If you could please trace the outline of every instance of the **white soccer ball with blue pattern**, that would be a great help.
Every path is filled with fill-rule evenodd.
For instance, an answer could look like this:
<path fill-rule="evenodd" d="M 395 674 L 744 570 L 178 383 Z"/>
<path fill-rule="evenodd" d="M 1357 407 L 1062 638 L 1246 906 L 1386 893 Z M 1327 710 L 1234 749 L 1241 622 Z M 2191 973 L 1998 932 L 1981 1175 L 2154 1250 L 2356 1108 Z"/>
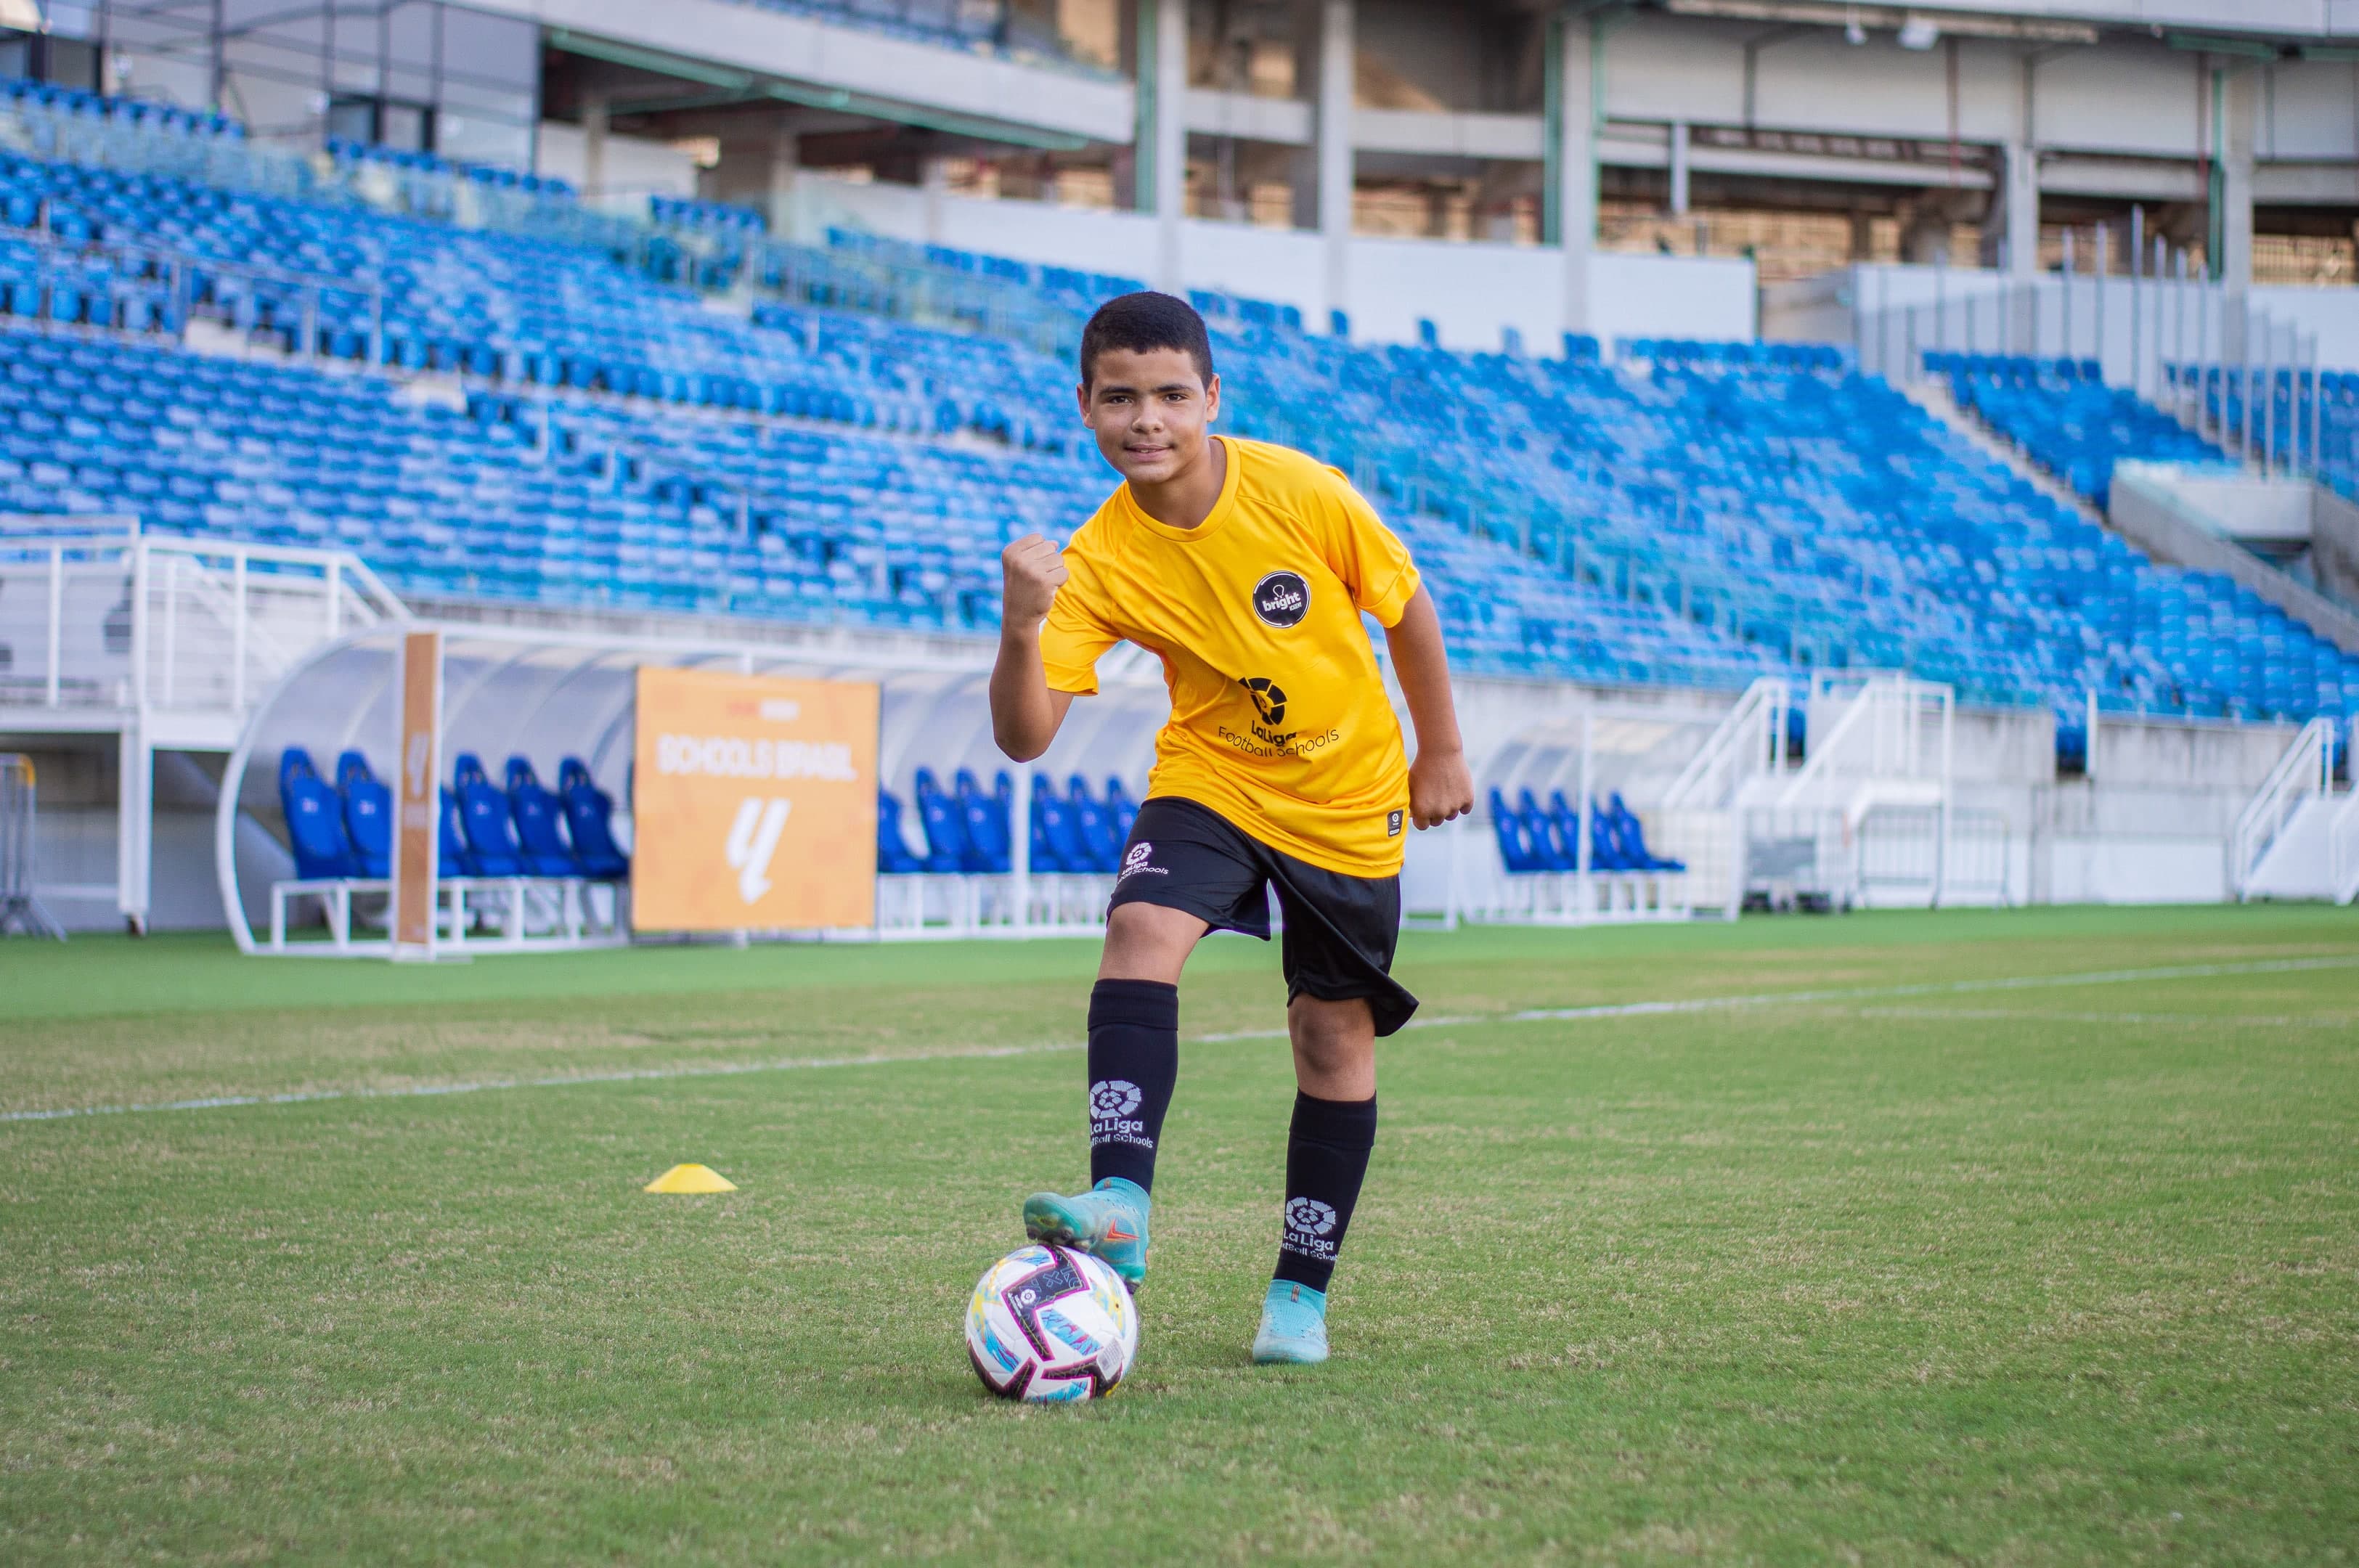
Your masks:
<path fill-rule="evenodd" d="M 1078 1402 L 1110 1393 L 1130 1371 L 1139 1344 L 1139 1319 L 1129 1288 L 1108 1264 L 1093 1257 L 1064 1248 L 1035 1243 L 1017 1249 L 993 1264 L 977 1282 L 966 1314 L 965 1337 L 974 1368 L 986 1389 L 1001 1397 L 1035 1402 Z"/>

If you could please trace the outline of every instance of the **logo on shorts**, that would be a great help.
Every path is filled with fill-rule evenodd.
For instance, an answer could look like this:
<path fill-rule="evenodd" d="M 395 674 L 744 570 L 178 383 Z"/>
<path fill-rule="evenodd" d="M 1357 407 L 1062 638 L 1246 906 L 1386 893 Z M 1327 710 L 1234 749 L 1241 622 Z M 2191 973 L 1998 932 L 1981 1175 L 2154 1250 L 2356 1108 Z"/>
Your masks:
<path fill-rule="evenodd" d="M 1387 838 L 1399 836 L 1402 831 L 1404 814 L 1401 810 L 1397 809 L 1387 813 Z"/>
<path fill-rule="evenodd" d="M 1336 1256 L 1337 1243 L 1329 1238 L 1338 1223 L 1335 1210 L 1322 1201 L 1299 1196 L 1288 1199 L 1285 1206 L 1281 1249 L 1316 1258 L 1332 1260 Z"/>
<path fill-rule="evenodd" d="M 1169 875 L 1167 869 L 1153 866 L 1149 862 L 1153 850 L 1153 842 L 1142 840 L 1132 845 L 1125 854 L 1116 879 L 1117 883 L 1139 873 Z"/>
<path fill-rule="evenodd" d="M 1268 573 L 1256 584 L 1251 596 L 1254 610 L 1259 619 L 1273 627 L 1288 628 L 1299 624 L 1307 614 L 1310 599 L 1309 586 L 1303 577 L 1292 570 Z"/>

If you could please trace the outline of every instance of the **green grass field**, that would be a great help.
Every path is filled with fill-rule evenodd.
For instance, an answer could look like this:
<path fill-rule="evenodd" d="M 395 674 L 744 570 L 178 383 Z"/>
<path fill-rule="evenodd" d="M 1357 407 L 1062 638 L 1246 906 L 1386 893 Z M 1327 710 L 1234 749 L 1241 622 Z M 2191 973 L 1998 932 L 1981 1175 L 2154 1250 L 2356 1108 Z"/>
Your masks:
<path fill-rule="evenodd" d="M 1863 915 L 1646 931 L 1411 935 L 1400 964 L 1430 1022 L 1381 1048 L 1384 1130 L 1334 1292 L 1335 1360 L 1321 1369 L 1255 1369 L 1245 1356 L 1273 1251 L 1289 1081 L 1272 953 L 1236 938 L 1207 945 L 1182 995 L 1189 1044 L 1164 1155 L 1139 1368 L 1103 1405 L 1027 1411 L 982 1395 L 957 1332 L 973 1278 L 1015 1241 L 1022 1194 L 1083 1177 L 1081 1041 L 1088 945 L 642 950 L 436 968 L 243 959 L 212 939 L 0 944 L 0 1562 L 2349 1562 L 2359 1548 L 2359 911 L 2252 909 Z M 742 1184 L 725 1197 L 648 1197 L 640 1184 L 691 1159 Z M 1741 1005 L 1530 1019 L 1519 1011 L 1745 997 Z M 30 1119 L 25 1113 L 250 1098 L 266 1102 Z"/>

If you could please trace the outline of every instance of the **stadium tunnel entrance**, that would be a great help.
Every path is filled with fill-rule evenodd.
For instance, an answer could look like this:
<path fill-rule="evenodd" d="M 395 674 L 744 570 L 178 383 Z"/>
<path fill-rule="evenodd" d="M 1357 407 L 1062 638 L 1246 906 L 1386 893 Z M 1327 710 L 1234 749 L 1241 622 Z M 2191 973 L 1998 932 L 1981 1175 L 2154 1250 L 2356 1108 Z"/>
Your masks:
<path fill-rule="evenodd" d="M 368 820 L 384 810 L 400 745 L 403 639 L 421 630 L 441 633 L 441 788 L 479 761 L 483 785 L 518 799 L 531 786 L 559 795 L 579 863 L 567 874 L 462 877 L 449 918 L 489 932 L 457 945 L 473 953 L 619 945 L 630 939 L 626 878 L 595 875 L 589 822 L 567 808 L 584 801 L 621 857 L 631 855 L 637 671 L 647 666 L 876 684 L 880 696 L 875 771 L 879 882 L 875 926 L 798 934 L 848 938 L 1049 935 L 1096 929 L 1113 870 L 1101 828 L 1093 844 L 1060 826 L 1052 842 L 1043 821 L 1141 795 L 1169 701 L 1152 660 L 1125 649 L 1101 665 L 1101 696 L 1077 707 L 1049 752 L 1027 767 L 1011 766 L 992 743 L 984 668 L 970 652 L 932 653 L 836 637 L 802 643 L 626 637 L 455 623 L 414 622 L 371 627 L 321 646 L 290 670 L 253 712 L 225 768 L 213 825 L 215 870 L 229 929 L 243 952 L 386 957 L 390 884 L 384 828 Z M 1006 831 L 1015 800 L 1031 801 L 1027 833 Z M 999 840 L 963 828 L 997 820 Z M 445 801 L 444 832 L 460 831 Z"/>

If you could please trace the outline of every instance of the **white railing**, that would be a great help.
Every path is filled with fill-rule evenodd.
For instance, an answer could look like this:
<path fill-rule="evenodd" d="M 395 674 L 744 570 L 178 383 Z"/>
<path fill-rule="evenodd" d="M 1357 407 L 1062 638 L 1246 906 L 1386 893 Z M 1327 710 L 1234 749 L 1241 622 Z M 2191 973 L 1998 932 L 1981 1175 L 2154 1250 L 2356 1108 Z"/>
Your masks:
<path fill-rule="evenodd" d="M 2301 730 L 2240 815 L 2232 834 L 2230 849 L 2231 887 L 2240 900 L 2249 896 L 2253 876 L 2271 846 L 2305 803 L 2331 792 L 2334 731 L 2331 719 L 2314 719 Z"/>
<path fill-rule="evenodd" d="M 1732 804 L 1752 778 L 1765 775 L 1774 777 L 1784 772 L 1789 690 L 1783 677 L 1760 677 L 1751 685 L 1669 787 L 1660 808 L 1666 812 L 1723 808 Z"/>
<path fill-rule="evenodd" d="M 1857 691 L 1824 735 L 1811 737 L 1805 762 L 1778 795 L 1777 806 L 1799 806 L 1837 792 L 1864 809 L 1877 802 L 1860 797 L 1857 785 L 1867 783 L 1903 783 L 1929 787 L 1923 805 L 1945 796 L 1952 773 L 1954 702 L 1953 688 L 1890 673 L 1829 673 L 1814 677 L 1810 706 L 1815 713 L 1836 700 L 1842 688 L 1854 686 Z"/>
<path fill-rule="evenodd" d="M 2332 901 L 2343 906 L 2359 900 L 2359 786 L 2347 794 L 2329 822 L 2329 861 Z"/>
<path fill-rule="evenodd" d="M 0 711 L 130 709 L 241 717 L 300 655 L 319 643 L 384 621 L 408 619 L 404 605 L 364 563 L 346 552 L 160 536 L 143 533 L 135 520 L 0 522 L 0 644 L 9 652 L 0 674 Z"/>

